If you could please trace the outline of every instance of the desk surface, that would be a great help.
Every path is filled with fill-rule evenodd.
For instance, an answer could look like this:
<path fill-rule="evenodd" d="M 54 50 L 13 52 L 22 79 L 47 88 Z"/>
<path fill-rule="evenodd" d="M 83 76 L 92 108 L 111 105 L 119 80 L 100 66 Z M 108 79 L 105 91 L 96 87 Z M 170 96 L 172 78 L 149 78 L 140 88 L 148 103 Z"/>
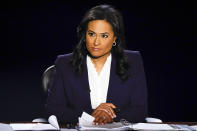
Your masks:
<path fill-rule="evenodd" d="M 163 124 L 183 124 L 184 125 L 185 124 L 190 126 L 193 125 L 197 125 L 197 122 L 163 122 Z"/>
<path fill-rule="evenodd" d="M 189 125 L 189 126 L 193 125 L 197 125 L 197 122 L 164 122 L 162 123 L 157 123 L 160 124 L 176 124 Z M 74 129 L 74 125 L 73 127 L 69 127 L 71 126 L 67 124 L 68 125 L 64 124 L 61 123 L 60 125 L 59 123 L 60 127 L 61 128 Z M 34 122 L 0 122 L 1 123 L 9 124 L 12 123 L 26 123 L 30 124 Z M 56 130 L 49 130 L 52 131 L 58 131 Z M 27 131 L 32 131 L 30 130 L 29 130 Z M 35 121 L 34 123 L 36 123 Z M 48 124 L 47 122 L 46 124 Z M 45 131 L 47 131 L 46 129 Z"/>
<path fill-rule="evenodd" d="M 197 125 L 197 122 L 164 122 L 162 123 L 158 123 L 161 124 L 180 124 L 193 125 Z M 19 122 L 0 122 L 1 123 L 9 124 L 12 123 L 39 123 L 37 122 L 32 122 L 23 121 Z M 60 123 L 60 125 L 59 123 L 60 127 L 65 128 L 71 125 Z M 41 123 L 41 122 L 40 121 L 40 123 Z M 43 123 L 44 123 L 44 122 L 43 121 Z M 47 124 L 48 124 L 48 123 L 47 122 Z"/>

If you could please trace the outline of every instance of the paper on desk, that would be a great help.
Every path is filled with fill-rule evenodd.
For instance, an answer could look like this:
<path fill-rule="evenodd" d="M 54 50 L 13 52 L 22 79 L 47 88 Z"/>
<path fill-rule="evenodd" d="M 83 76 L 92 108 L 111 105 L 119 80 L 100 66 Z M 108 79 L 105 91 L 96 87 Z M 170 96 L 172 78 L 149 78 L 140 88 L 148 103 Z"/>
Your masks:
<path fill-rule="evenodd" d="M 57 119 L 55 115 L 51 115 L 48 119 L 48 122 L 54 127 L 59 130 L 60 129 L 59 126 Z"/>
<path fill-rule="evenodd" d="M 85 112 L 83 112 L 81 117 L 77 118 L 79 119 L 79 126 L 90 125 L 92 125 L 95 118 L 87 113 Z"/>
<path fill-rule="evenodd" d="M 95 118 L 87 113 L 85 112 L 83 112 L 81 118 L 90 123 L 92 123 L 93 122 Z"/>
<path fill-rule="evenodd" d="M 35 130 L 47 130 L 51 129 L 56 130 L 60 130 L 56 128 L 50 124 L 37 123 L 32 129 Z"/>
<path fill-rule="evenodd" d="M 113 122 L 113 123 L 102 125 L 87 125 L 83 126 L 80 128 L 78 129 L 81 130 L 113 130 L 111 131 L 118 130 L 124 130 L 131 129 L 130 126 L 126 126 L 122 124 L 119 122 Z"/>
<path fill-rule="evenodd" d="M 10 126 L 11 126 L 13 130 L 58 130 L 56 128 L 49 124 L 35 123 L 30 124 L 26 123 L 13 123 L 15 124 L 10 124 Z"/>
<path fill-rule="evenodd" d="M 194 126 L 189 126 L 192 128 L 197 131 L 197 125 L 192 125 Z"/>
<path fill-rule="evenodd" d="M 11 126 L 13 130 L 59 130 L 59 126 L 56 116 L 53 115 L 49 117 L 48 122 L 51 124 L 37 123 L 30 123 L 32 124 L 24 123 L 11 123 L 10 126 Z"/>
<path fill-rule="evenodd" d="M 125 126 L 124 126 L 119 122 L 120 123 L 115 123 L 115 122 L 111 124 L 99 125 L 93 125 L 93 122 L 95 118 L 85 112 L 83 112 L 81 117 L 79 117 L 79 130 L 122 130 L 124 129 L 125 131 Z M 126 129 L 128 129 L 127 127 Z"/>
<path fill-rule="evenodd" d="M 125 125 L 120 122 L 114 122 L 109 124 L 101 125 L 93 125 L 92 122 L 94 121 L 94 117 L 93 117 L 90 115 L 84 112 L 83 113 L 81 117 L 79 117 L 79 129 L 82 130 L 124 130 L 128 129 L 141 130 L 169 130 L 167 131 L 172 130 L 178 130 L 174 128 L 167 124 L 157 124 L 147 123 L 143 123 L 131 124 Z"/>
<path fill-rule="evenodd" d="M 145 123 L 136 123 L 138 124 L 133 124 L 132 127 L 132 129 L 137 130 L 169 130 L 167 131 L 172 130 L 178 130 L 173 128 L 167 124 L 159 124 Z"/>
<path fill-rule="evenodd" d="M 0 131 L 13 131 L 11 127 L 10 128 L 9 124 L 6 124 L 0 123 Z"/>

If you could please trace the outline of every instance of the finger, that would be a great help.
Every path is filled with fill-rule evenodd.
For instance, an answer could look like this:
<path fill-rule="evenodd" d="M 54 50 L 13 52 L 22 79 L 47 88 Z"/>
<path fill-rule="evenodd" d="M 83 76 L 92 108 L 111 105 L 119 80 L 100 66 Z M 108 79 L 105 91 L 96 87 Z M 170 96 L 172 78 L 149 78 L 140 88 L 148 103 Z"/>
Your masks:
<path fill-rule="evenodd" d="M 110 123 L 114 120 L 110 117 L 112 116 L 109 116 L 107 113 L 106 118 L 103 122 L 104 124 L 109 123 Z"/>
<path fill-rule="evenodd" d="M 111 116 L 109 114 L 105 113 L 106 120 L 104 120 L 104 124 L 109 123 L 111 123 L 113 120 Z"/>
<path fill-rule="evenodd" d="M 105 110 L 112 118 L 116 118 L 114 117 L 116 116 L 114 110 L 110 107 L 106 105 L 101 107 L 103 108 L 102 109 L 103 110 Z M 101 110 L 101 109 L 99 109 L 97 110 Z"/>
<path fill-rule="evenodd" d="M 112 108 L 118 108 L 114 105 L 115 104 L 109 103 L 106 104 Z"/>
<path fill-rule="evenodd" d="M 115 117 L 115 113 L 113 109 L 113 108 L 117 108 L 114 104 L 110 103 L 103 103 L 99 105 L 99 108 L 103 108 L 108 107 L 109 111 L 110 112 L 111 112 L 113 119 Z M 109 110 L 109 108 L 110 108 L 110 109 Z"/>
<path fill-rule="evenodd" d="M 101 112 L 101 110 L 100 109 L 96 109 L 93 113 L 92 116 L 97 117 Z"/>
<path fill-rule="evenodd" d="M 102 110 L 100 110 L 101 112 L 96 118 L 94 122 L 97 124 L 99 124 L 99 125 L 104 123 L 105 120 L 110 121 L 111 119 L 111 118 L 107 113 Z"/>
<path fill-rule="evenodd" d="M 102 111 L 98 110 L 94 116 L 95 118 L 94 122 L 97 123 L 100 118 L 98 118 L 102 115 L 99 115 L 103 112 Z"/>
<path fill-rule="evenodd" d="M 105 120 L 107 123 L 112 121 L 113 119 L 112 118 L 108 113 L 104 112 L 104 115 L 106 119 Z"/>
<path fill-rule="evenodd" d="M 101 105 L 106 105 L 111 107 L 112 108 L 117 108 L 114 104 L 110 103 L 102 103 L 99 105 L 103 106 Z"/>
<path fill-rule="evenodd" d="M 92 114 L 93 115 L 95 115 L 98 111 L 99 108 L 98 108 L 94 109 L 94 110 Z"/>
<path fill-rule="evenodd" d="M 111 123 L 113 120 L 109 114 L 105 112 L 104 112 L 100 115 L 104 115 L 103 116 L 105 119 L 100 120 L 99 122 L 106 124 L 107 123 Z"/>
<path fill-rule="evenodd" d="M 112 108 L 108 107 L 104 107 L 106 108 L 105 111 L 106 109 L 106 113 L 108 113 L 111 117 L 112 119 L 114 116 Z"/>
<path fill-rule="evenodd" d="M 113 119 L 109 118 L 103 121 L 104 124 L 108 123 L 112 123 L 113 121 Z"/>
<path fill-rule="evenodd" d="M 104 121 L 108 119 L 105 112 L 103 111 L 98 118 L 98 122 L 97 120 L 98 124 L 100 124 L 104 123 Z"/>
<path fill-rule="evenodd" d="M 109 114 L 110 116 L 110 113 L 108 109 L 101 108 L 97 110 L 103 111 Z"/>
<path fill-rule="evenodd" d="M 116 115 L 113 109 L 111 108 L 109 108 L 112 118 L 115 118 L 116 116 Z"/>
<path fill-rule="evenodd" d="M 105 108 L 103 107 L 105 106 L 101 105 L 99 106 L 93 111 L 92 115 L 95 116 L 95 115 L 98 111 L 99 110 Z"/>
<path fill-rule="evenodd" d="M 114 113 L 113 109 L 107 105 L 106 108 L 108 112 L 111 116 L 113 118 L 115 114 Z"/>
<path fill-rule="evenodd" d="M 96 109 L 95 109 L 92 114 L 93 117 L 97 111 Z"/>
<path fill-rule="evenodd" d="M 100 109 L 104 110 L 103 109 L 110 115 L 112 119 L 116 117 L 116 115 L 113 109 L 111 108 L 116 107 L 114 104 L 110 103 L 102 103 L 95 109 L 98 110 L 102 110 Z M 93 116 L 95 113 L 94 111 Z"/>
<path fill-rule="evenodd" d="M 108 120 L 104 120 L 103 122 L 104 126 L 106 123 L 109 123 Z"/>

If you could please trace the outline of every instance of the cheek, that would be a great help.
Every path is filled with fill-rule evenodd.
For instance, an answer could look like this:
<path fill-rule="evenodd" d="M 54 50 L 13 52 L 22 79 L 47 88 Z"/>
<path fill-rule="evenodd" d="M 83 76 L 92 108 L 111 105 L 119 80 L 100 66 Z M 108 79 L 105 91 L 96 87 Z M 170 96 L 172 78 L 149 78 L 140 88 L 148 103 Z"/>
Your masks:
<path fill-rule="evenodd" d="M 89 47 L 91 43 L 90 38 L 89 40 L 86 36 L 86 47 L 88 48 Z"/>
<path fill-rule="evenodd" d="M 93 42 L 93 39 L 92 39 L 86 35 L 86 45 L 87 47 L 93 44 L 94 40 Z"/>
<path fill-rule="evenodd" d="M 113 41 L 109 40 L 111 41 L 105 41 L 103 45 L 104 45 L 104 48 L 109 49 L 113 48 L 112 47 Z"/>

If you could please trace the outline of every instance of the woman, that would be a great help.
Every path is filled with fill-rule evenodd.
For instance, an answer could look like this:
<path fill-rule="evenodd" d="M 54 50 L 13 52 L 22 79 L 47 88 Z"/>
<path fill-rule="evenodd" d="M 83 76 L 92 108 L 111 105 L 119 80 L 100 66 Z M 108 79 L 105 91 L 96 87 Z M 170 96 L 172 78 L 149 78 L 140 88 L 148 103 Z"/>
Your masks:
<path fill-rule="evenodd" d="M 147 114 L 147 94 L 146 83 L 142 60 L 139 51 L 134 51 L 124 50 L 125 39 L 124 36 L 124 29 L 122 17 L 120 13 L 116 9 L 109 5 L 100 5 L 90 9 L 85 15 L 77 29 L 78 37 L 79 41 L 76 47 L 72 53 L 58 56 L 55 63 L 56 70 L 55 70 L 53 79 L 50 84 L 50 85 L 46 107 L 48 115 L 55 114 L 59 121 L 70 123 L 77 123 L 79 117 L 82 113 L 84 111 L 95 117 L 94 124 L 101 124 L 110 123 L 114 121 L 118 121 L 121 119 L 125 119 L 131 122 L 143 122 Z M 120 113 L 115 113 L 114 108 L 120 109 Z"/>

